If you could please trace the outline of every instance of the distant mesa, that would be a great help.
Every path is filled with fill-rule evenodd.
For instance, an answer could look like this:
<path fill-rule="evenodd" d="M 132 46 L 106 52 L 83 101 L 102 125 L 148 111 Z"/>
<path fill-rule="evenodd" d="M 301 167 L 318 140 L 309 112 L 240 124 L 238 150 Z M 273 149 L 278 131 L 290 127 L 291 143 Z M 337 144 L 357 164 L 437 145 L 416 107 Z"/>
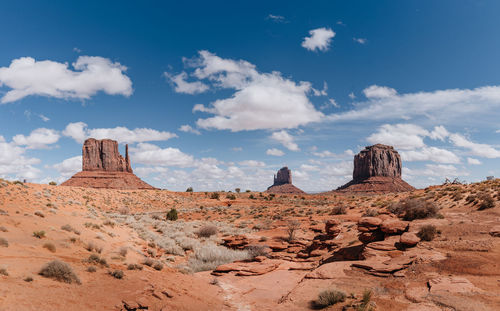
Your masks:
<path fill-rule="evenodd" d="M 415 190 L 416 189 L 401 179 L 402 163 L 399 153 L 391 146 L 377 144 L 372 146 L 368 146 L 354 157 L 354 161 L 353 180 L 337 189 L 337 191 L 342 192 L 371 193 L 379 193 L 402 192 Z"/>
<path fill-rule="evenodd" d="M 96 188 L 121 189 L 156 189 L 143 181 L 134 174 L 132 170 L 128 153 L 128 145 L 126 145 L 126 151 L 125 158 L 118 152 L 118 142 L 110 139 L 97 140 L 89 137 L 84 143 L 82 150 L 82 171 L 77 173 L 68 180 L 61 184 L 63 186 L 74 186 Z"/>
<path fill-rule="evenodd" d="M 269 193 L 286 194 L 305 194 L 305 192 L 300 189 L 296 187 L 292 184 L 292 177 L 291 170 L 286 167 L 282 167 L 277 173 L 274 177 L 274 184 L 265 191 Z"/>

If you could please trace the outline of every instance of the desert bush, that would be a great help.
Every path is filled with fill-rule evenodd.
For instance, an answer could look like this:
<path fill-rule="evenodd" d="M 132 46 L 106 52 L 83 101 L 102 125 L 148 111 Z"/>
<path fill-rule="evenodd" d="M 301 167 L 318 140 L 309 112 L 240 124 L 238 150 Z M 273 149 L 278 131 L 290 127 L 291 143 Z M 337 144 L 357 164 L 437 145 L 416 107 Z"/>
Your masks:
<path fill-rule="evenodd" d="M 61 229 L 69 232 L 72 232 L 73 230 L 72 226 L 68 224 L 61 226 Z"/>
<path fill-rule="evenodd" d="M 8 232 L 8 229 L 6 227 L 2 226 L 0 226 L 0 231 L 3 232 Z"/>
<path fill-rule="evenodd" d="M 438 209 L 434 203 L 426 201 L 422 199 L 418 199 L 406 199 L 394 204 L 389 207 L 389 211 L 401 217 L 405 220 L 411 221 L 412 220 L 433 217 L 437 216 Z"/>
<path fill-rule="evenodd" d="M 103 225 L 109 226 L 113 228 L 114 228 L 115 224 L 114 222 L 108 219 L 109 220 L 105 220 L 103 223 Z"/>
<path fill-rule="evenodd" d="M 251 245 L 245 249 L 248 253 L 251 258 L 254 258 L 258 256 L 263 256 L 267 257 L 269 255 L 268 251 L 268 247 L 267 247 L 263 245 Z"/>
<path fill-rule="evenodd" d="M 127 255 L 128 249 L 128 248 L 124 246 L 125 247 L 121 247 L 119 250 L 119 254 L 124 257 Z"/>
<path fill-rule="evenodd" d="M 98 264 L 106 267 L 108 266 L 107 261 L 106 259 L 101 257 L 96 254 L 91 254 L 86 261 L 86 262 L 94 264 Z"/>
<path fill-rule="evenodd" d="M 186 192 L 193 192 L 193 188 L 192 187 L 188 187 L 186 190 Z"/>
<path fill-rule="evenodd" d="M 330 213 L 330 215 L 339 215 L 346 214 L 347 210 L 346 212 L 346 207 L 344 206 L 337 206 L 333 207 Z"/>
<path fill-rule="evenodd" d="M 94 252 L 101 253 L 103 249 L 102 246 L 97 245 L 95 242 L 91 241 L 90 242 L 89 241 L 85 247 L 85 249 L 91 252 L 96 251 Z"/>
<path fill-rule="evenodd" d="M 362 215 L 362 217 L 374 217 L 379 215 L 379 213 L 376 209 L 372 209 L 370 208 L 366 210 Z"/>
<path fill-rule="evenodd" d="M 4 238 L 0 238 L 0 246 L 4 247 L 8 247 L 9 245 L 8 240 Z"/>
<path fill-rule="evenodd" d="M 300 222 L 296 220 L 290 220 L 292 221 L 288 221 L 287 226 L 288 241 L 291 242 L 295 240 L 296 231 L 300 228 Z"/>
<path fill-rule="evenodd" d="M 196 234 L 197 236 L 207 238 L 213 235 L 217 234 L 217 227 L 213 225 L 206 225 L 202 227 L 196 232 Z"/>
<path fill-rule="evenodd" d="M 172 208 L 166 215 L 167 220 L 174 221 L 176 221 L 178 218 L 178 213 L 176 209 L 174 208 Z"/>
<path fill-rule="evenodd" d="M 156 262 L 153 259 L 149 258 L 145 258 L 143 262 L 143 264 L 150 267 L 154 265 L 153 264 Z"/>
<path fill-rule="evenodd" d="M 232 200 L 236 200 L 236 196 L 233 194 L 228 194 L 227 193 L 226 198 Z"/>
<path fill-rule="evenodd" d="M 44 244 L 43 243 L 43 248 L 45 248 L 51 252 L 56 252 L 56 246 L 52 243 L 48 242 Z"/>
<path fill-rule="evenodd" d="M 420 239 L 425 241 L 429 241 L 433 240 L 437 232 L 436 227 L 433 225 L 428 224 L 421 227 L 417 235 Z"/>
<path fill-rule="evenodd" d="M 239 188 L 235 188 L 235 192 L 238 193 L 240 193 L 241 189 Z"/>
<path fill-rule="evenodd" d="M 36 211 L 34 214 L 37 216 L 42 217 L 40 218 L 45 218 L 45 215 L 40 211 Z"/>
<path fill-rule="evenodd" d="M 57 184 L 58 183 L 54 181 L 50 181 L 48 184 L 52 186 L 56 186 Z"/>
<path fill-rule="evenodd" d="M 247 251 L 234 250 L 218 245 L 212 243 L 208 243 L 198 247 L 194 250 L 194 254 L 190 257 L 188 261 L 188 265 L 189 269 L 193 272 L 205 271 L 214 269 L 220 265 L 229 263 L 238 260 L 242 260 L 249 259 L 250 257 Z"/>
<path fill-rule="evenodd" d="M 33 277 L 29 276 L 23 279 L 25 282 L 32 282 L 34 280 Z"/>
<path fill-rule="evenodd" d="M 317 300 L 314 303 L 315 307 L 320 308 L 325 308 L 335 304 L 341 302 L 345 301 L 346 295 L 345 293 L 337 290 L 331 289 L 329 290 L 325 290 L 319 293 Z"/>
<path fill-rule="evenodd" d="M 1 269 L 0 267 L 0 275 L 9 276 L 9 273 L 8 273 L 6 268 L 2 267 Z"/>
<path fill-rule="evenodd" d="M 88 272 L 93 273 L 97 271 L 97 268 L 94 266 L 90 266 L 85 270 Z"/>
<path fill-rule="evenodd" d="M 127 266 L 127 270 L 142 270 L 143 268 L 143 266 L 139 264 L 130 264 Z"/>
<path fill-rule="evenodd" d="M 73 270 L 70 265 L 59 260 L 55 260 L 50 262 L 43 266 L 39 273 L 42 277 L 51 278 L 61 282 L 70 283 L 74 283 L 81 284 L 80 280 Z"/>
<path fill-rule="evenodd" d="M 128 215 L 130 213 L 130 209 L 126 206 L 123 206 L 117 209 L 117 210 L 119 214 L 124 215 Z"/>
<path fill-rule="evenodd" d="M 212 194 L 211 192 L 210 198 L 213 199 L 219 200 L 220 196 L 221 195 L 217 192 L 213 192 Z"/>
<path fill-rule="evenodd" d="M 480 201 L 478 210 L 483 210 L 495 207 L 494 199 L 493 199 L 491 195 L 486 193 L 479 196 L 479 199 Z"/>
<path fill-rule="evenodd" d="M 158 261 L 154 263 L 153 268 L 158 271 L 161 271 L 163 268 L 163 264 Z"/>
<path fill-rule="evenodd" d="M 33 232 L 33 236 L 40 239 L 45 237 L 45 231 L 41 230 L 43 231 L 35 231 Z"/>
<path fill-rule="evenodd" d="M 124 272 L 121 270 L 115 270 L 113 271 L 109 271 L 108 273 L 112 276 L 117 279 L 122 279 L 124 276 Z"/>

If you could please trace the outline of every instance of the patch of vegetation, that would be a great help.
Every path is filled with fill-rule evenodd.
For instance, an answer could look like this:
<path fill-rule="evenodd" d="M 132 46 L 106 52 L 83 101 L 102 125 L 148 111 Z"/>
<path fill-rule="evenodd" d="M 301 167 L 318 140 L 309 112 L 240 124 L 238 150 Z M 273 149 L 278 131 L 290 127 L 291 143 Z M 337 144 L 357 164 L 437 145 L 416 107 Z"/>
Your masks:
<path fill-rule="evenodd" d="M 8 272 L 7 272 L 6 268 L 0 268 L 0 275 L 9 276 Z"/>
<path fill-rule="evenodd" d="M 88 272 L 93 273 L 97 271 L 97 268 L 94 266 L 90 266 L 85 270 Z"/>
<path fill-rule="evenodd" d="M 87 262 L 93 264 L 98 264 L 106 267 L 108 266 L 107 261 L 106 259 L 101 257 L 96 254 L 91 254 L 86 261 Z"/>
<path fill-rule="evenodd" d="M 41 239 L 45 237 L 45 231 L 41 230 L 42 231 L 34 231 L 33 234 L 34 237 Z"/>
<path fill-rule="evenodd" d="M 172 208 L 166 215 L 167 220 L 174 221 L 176 221 L 178 218 L 178 213 L 176 209 L 174 208 Z"/>
<path fill-rule="evenodd" d="M 85 248 L 87 250 L 91 252 L 96 251 L 94 252 L 101 253 L 103 249 L 103 248 L 95 243 L 95 242 L 90 241 L 92 242 L 88 242 Z"/>
<path fill-rule="evenodd" d="M 56 252 L 56 247 L 53 243 L 48 242 L 44 244 L 43 243 L 43 248 L 45 248 L 51 252 L 54 252 L 52 253 Z"/>
<path fill-rule="evenodd" d="M 288 221 L 287 226 L 288 241 L 291 242 L 295 240 L 296 236 L 296 232 L 300 227 L 300 222 L 296 220 L 290 220 L 292 221 Z"/>
<path fill-rule="evenodd" d="M 196 234 L 197 236 L 207 238 L 213 235 L 217 234 L 218 231 L 216 226 L 212 225 L 206 225 L 202 227 L 196 232 Z"/>
<path fill-rule="evenodd" d="M 438 215 L 438 207 L 432 202 L 426 201 L 423 199 L 406 199 L 394 204 L 389 207 L 389 211 L 401 217 L 405 220 L 410 221 L 417 219 L 422 219 L 426 218 L 435 217 Z"/>
<path fill-rule="evenodd" d="M 479 196 L 479 201 L 480 201 L 478 210 L 483 210 L 493 208 L 495 207 L 495 203 L 493 198 L 490 194 L 486 193 L 487 194 L 481 194 L 483 195 Z"/>
<path fill-rule="evenodd" d="M 421 240 L 425 241 L 429 241 L 433 240 L 437 233 L 436 227 L 433 225 L 428 224 L 421 227 L 417 235 Z"/>
<path fill-rule="evenodd" d="M 186 190 L 186 192 L 193 192 L 193 188 L 192 187 L 188 187 Z"/>
<path fill-rule="evenodd" d="M 55 260 L 50 262 L 43 266 L 39 273 L 42 277 L 51 278 L 61 282 L 69 283 L 70 284 L 74 282 L 78 284 L 81 284 L 80 280 L 71 267 L 71 266 L 64 262 L 57 260 Z"/>
<path fill-rule="evenodd" d="M 233 194 L 230 193 L 226 195 L 226 198 L 232 200 L 236 200 L 236 196 Z"/>
<path fill-rule="evenodd" d="M 217 192 L 213 192 L 212 194 L 211 192 L 210 199 L 214 199 L 219 200 L 220 196 L 221 195 Z"/>
<path fill-rule="evenodd" d="M 363 213 L 362 217 L 374 217 L 379 215 L 379 212 L 375 209 L 370 208 L 368 209 Z"/>
<path fill-rule="evenodd" d="M 330 213 L 330 215 L 342 215 L 347 213 L 347 210 L 345 206 L 337 206 L 333 207 Z"/>
<path fill-rule="evenodd" d="M 124 272 L 121 270 L 115 270 L 113 271 L 109 271 L 108 273 L 112 276 L 117 279 L 122 279 L 124 276 Z"/>
<path fill-rule="evenodd" d="M 130 264 L 127 266 L 127 270 L 142 270 L 143 268 L 143 266 L 139 264 Z"/>
<path fill-rule="evenodd" d="M 198 247 L 194 250 L 194 254 L 189 258 L 187 265 L 187 269 L 191 272 L 195 272 L 211 270 L 215 269 L 219 265 L 225 264 L 239 260 L 243 260 L 251 258 L 250 257 L 247 251 L 234 250 L 211 243 L 209 244 L 204 244 Z"/>
<path fill-rule="evenodd" d="M 0 246 L 4 247 L 8 247 L 9 245 L 8 240 L 4 238 L 0 238 Z"/>
<path fill-rule="evenodd" d="M 314 302 L 314 306 L 317 308 L 325 308 L 331 306 L 340 302 L 344 302 L 346 298 L 346 294 L 344 292 L 332 289 L 328 290 L 325 290 L 319 293 L 318 297 Z"/>

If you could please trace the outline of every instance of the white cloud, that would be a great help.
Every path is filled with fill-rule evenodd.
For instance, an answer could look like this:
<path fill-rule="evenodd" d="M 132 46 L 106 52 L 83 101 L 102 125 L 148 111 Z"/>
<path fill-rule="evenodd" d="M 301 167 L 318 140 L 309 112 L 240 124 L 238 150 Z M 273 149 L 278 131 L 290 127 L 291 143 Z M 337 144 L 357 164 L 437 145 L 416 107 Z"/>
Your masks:
<path fill-rule="evenodd" d="M 318 166 L 306 164 L 302 164 L 300 167 L 301 170 L 308 171 L 320 171 L 320 168 Z"/>
<path fill-rule="evenodd" d="M 42 114 L 39 115 L 39 117 L 43 120 L 41 121 L 47 122 L 51 119 Z"/>
<path fill-rule="evenodd" d="M 283 156 L 285 153 L 283 151 L 276 148 L 270 148 L 272 149 L 267 149 L 266 152 L 267 155 L 278 156 Z"/>
<path fill-rule="evenodd" d="M 410 149 L 421 148 L 425 146 L 423 139 L 425 136 L 429 136 L 429 132 L 418 125 L 410 124 L 397 124 L 393 125 L 389 124 L 385 124 L 378 128 L 377 132 L 371 135 L 367 139 L 367 141 L 373 144 L 379 143 L 393 146 L 397 149 Z"/>
<path fill-rule="evenodd" d="M 294 137 L 289 134 L 284 130 L 278 132 L 274 132 L 270 137 L 272 139 L 277 141 L 283 145 L 283 146 L 292 151 L 299 151 L 300 149 L 296 143 L 294 141 Z"/>
<path fill-rule="evenodd" d="M 365 38 L 358 38 L 354 37 L 353 40 L 354 41 L 360 44 L 362 44 L 362 45 L 367 43 L 367 39 Z"/>
<path fill-rule="evenodd" d="M 234 147 L 230 149 L 233 151 L 238 152 L 244 151 L 243 150 L 243 148 L 241 147 Z"/>
<path fill-rule="evenodd" d="M 468 157 L 467 159 L 467 163 L 471 165 L 478 165 L 482 164 L 480 160 L 473 158 Z"/>
<path fill-rule="evenodd" d="M 282 15 L 277 15 L 269 14 L 267 17 L 267 19 L 271 20 L 277 23 L 286 23 L 286 21 L 285 17 L 281 16 Z"/>
<path fill-rule="evenodd" d="M 70 137 L 80 143 L 83 143 L 85 139 L 89 138 L 102 139 L 111 139 L 116 140 L 120 143 L 132 143 L 152 141 L 163 141 L 177 136 L 178 135 L 168 132 L 155 130 L 148 128 L 138 128 L 131 130 L 125 127 L 105 128 L 100 128 L 88 129 L 86 124 L 82 122 L 77 122 L 75 123 L 69 123 L 63 132 L 63 135 Z"/>
<path fill-rule="evenodd" d="M 25 157 L 25 149 L 14 144 L 14 143 L 7 143 L 3 136 L 0 136 L 0 177 L 5 178 L 10 178 L 12 175 L 19 179 L 27 179 L 31 180 L 38 177 L 40 173 L 40 170 L 32 166 L 41 162 L 38 158 Z"/>
<path fill-rule="evenodd" d="M 317 50 L 322 51 L 327 51 L 329 48 L 332 39 L 335 35 L 335 33 L 332 29 L 323 27 L 315 29 L 309 31 L 309 37 L 305 37 L 303 43 L 302 41 L 302 46 L 308 50 L 313 51 Z"/>
<path fill-rule="evenodd" d="M 197 131 L 199 130 L 193 128 L 189 125 L 182 125 L 179 129 L 180 131 L 185 132 L 192 133 L 197 135 L 201 135 L 200 131 Z"/>
<path fill-rule="evenodd" d="M 455 146 L 465 148 L 470 150 L 471 154 L 487 158 L 500 158 L 500 151 L 487 144 L 474 143 L 463 136 L 459 134 L 450 134 L 449 139 Z"/>
<path fill-rule="evenodd" d="M 422 92 L 403 94 L 398 94 L 392 88 L 376 87 L 371 87 L 365 89 L 368 101 L 355 104 L 355 108 L 349 111 L 329 115 L 327 119 L 333 121 L 366 120 L 396 120 L 423 117 L 444 124 L 455 123 L 458 119 L 461 123 L 466 119 L 471 121 L 480 120 L 484 123 L 489 118 L 495 118 L 500 110 L 500 86 L 488 86 L 471 89 L 454 89 L 440 90 L 432 92 Z M 477 117 L 472 118 L 473 114 Z"/>
<path fill-rule="evenodd" d="M 138 164 L 159 165 L 163 166 L 186 167 L 192 167 L 195 163 L 193 156 L 184 153 L 178 149 L 169 147 L 163 149 L 155 145 L 147 143 L 140 143 L 135 147 L 130 148 L 131 156 L 134 162 Z"/>
<path fill-rule="evenodd" d="M 363 92 L 367 98 L 386 98 L 395 96 L 397 93 L 395 89 L 383 86 L 381 86 L 373 85 L 369 87 L 364 89 Z"/>
<path fill-rule="evenodd" d="M 195 67 L 193 75 L 201 80 L 207 80 L 217 88 L 232 89 L 237 90 L 231 97 L 217 100 L 208 107 L 198 104 L 194 106 L 193 112 L 207 112 L 216 116 L 197 120 L 197 125 L 202 128 L 213 128 L 221 130 L 241 131 L 247 130 L 293 128 L 313 122 L 318 122 L 324 117 L 323 113 L 317 111 L 308 98 L 308 94 L 314 91 L 309 82 L 297 82 L 284 78 L 279 72 L 263 73 L 258 72 L 253 64 L 242 60 L 237 61 L 229 59 L 223 59 L 207 51 L 199 51 L 200 57 L 190 61 L 190 66 Z"/>
<path fill-rule="evenodd" d="M 347 96 L 352 100 L 354 100 L 356 97 L 356 95 L 352 92 Z"/>
<path fill-rule="evenodd" d="M 436 126 L 429 136 L 431 139 L 444 141 L 444 139 L 448 137 L 450 134 L 444 126 Z"/>
<path fill-rule="evenodd" d="M 326 150 L 319 152 L 313 151 L 312 154 L 318 157 L 323 158 L 341 158 L 350 157 L 354 156 L 354 152 L 350 149 L 346 149 L 343 154 L 337 154 L 332 152 L 328 150 Z"/>
<path fill-rule="evenodd" d="M 172 75 L 166 71 L 164 74 L 167 79 L 175 86 L 174 89 L 177 93 L 181 93 L 192 94 L 202 93 L 208 90 L 209 88 L 207 85 L 199 81 L 191 82 L 186 81 L 187 77 L 187 72 L 182 72 L 177 75 Z"/>
<path fill-rule="evenodd" d="M 73 175 L 82 169 L 82 156 L 76 156 L 66 159 L 59 163 L 53 165 L 50 167 L 56 170 L 60 173 L 62 178 L 58 178 L 60 181 L 69 177 Z"/>
<path fill-rule="evenodd" d="M 455 178 L 459 176 L 467 176 L 468 174 L 467 172 L 463 172 L 458 170 L 455 166 L 451 165 L 439 164 L 426 164 L 424 169 L 415 169 L 403 168 L 403 173 L 407 175 L 414 176 L 434 176 L 439 177 L 444 180 L 446 178 L 451 179 Z"/>
<path fill-rule="evenodd" d="M 36 95 L 60 98 L 67 98 L 88 99 L 100 91 L 113 95 L 120 95 L 129 96 L 133 93 L 131 80 L 124 74 L 126 67 L 117 62 L 113 63 L 109 59 L 100 57 L 80 56 L 72 65 L 75 70 L 68 69 L 68 63 L 61 63 L 47 60 L 43 61 L 38 61 L 30 57 L 24 57 L 13 60 L 9 67 L 0 67 L 0 86 L 4 86 L 10 89 L 1 99 L 0 103 L 7 103 L 16 101 L 31 95 Z"/>
<path fill-rule="evenodd" d="M 452 152 L 445 149 L 434 147 L 424 147 L 419 149 L 413 150 L 409 150 L 400 152 L 403 161 L 409 161 L 407 162 L 416 161 L 431 161 L 441 163 L 451 163 L 456 164 L 460 163 L 460 159 Z"/>
<path fill-rule="evenodd" d="M 39 128 L 32 131 L 29 136 L 25 136 L 20 134 L 14 136 L 13 139 L 14 143 L 18 145 L 26 146 L 27 149 L 41 149 L 48 148 L 48 145 L 56 143 L 59 140 L 60 136 L 58 132 L 54 130 L 45 128 Z"/>
<path fill-rule="evenodd" d="M 247 160 L 237 163 L 242 166 L 255 167 L 264 167 L 267 165 L 263 162 L 254 160 Z"/>

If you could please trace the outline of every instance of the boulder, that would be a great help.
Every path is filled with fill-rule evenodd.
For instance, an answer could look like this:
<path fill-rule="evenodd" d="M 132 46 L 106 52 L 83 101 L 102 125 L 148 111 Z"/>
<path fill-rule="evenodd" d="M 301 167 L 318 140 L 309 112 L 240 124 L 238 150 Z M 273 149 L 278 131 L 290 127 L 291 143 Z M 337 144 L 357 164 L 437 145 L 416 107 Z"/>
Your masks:
<path fill-rule="evenodd" d="M 495 225 L 497 226 L 492 227 L 489 232 L 490 235 L 494 237 L 500 237 L 500 225 Z"/>
<path fill-rule="evenodd" d="M 330 220 L 328 220 L 325 224 L 325 232 L 329 235 L 331 235 L 335 237 L 340 233 L 341 229 L 342 228 L 338 227 L 340 223 L 338 220 L 332 219 Z"/>
<path fill-rule="evenodd" d="M 382 221 L 380 218 L 376 217 L 361 217 L 358 222 L 358 226 L 360 226 L 368 228 L 375 228 L 372 230 L 375 230 L 381 225 Z"/>
<path fill-rule="evenodd" d="M 401 234 L 406 231 L 407 231 L 409 224 L 408 222 L 399 220 L 397 219 L 388 219 L 386 220 L 385 220 L 381 223 L 380 228 L 384 233 L 391 234 Z"/>
<path fill-rule="evenodd" d="M 400 243 L 406 246 L 413 246 L 417 245 L 420 241 L 420 239 L 416 234 L 409 232 L 404 232 L 400 237 Z"/>

